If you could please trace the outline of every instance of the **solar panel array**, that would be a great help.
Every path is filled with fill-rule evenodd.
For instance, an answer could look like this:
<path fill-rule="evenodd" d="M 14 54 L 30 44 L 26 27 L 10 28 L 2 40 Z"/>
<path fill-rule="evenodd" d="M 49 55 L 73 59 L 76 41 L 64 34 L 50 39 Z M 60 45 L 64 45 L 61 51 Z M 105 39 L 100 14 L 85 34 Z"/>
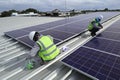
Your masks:
<path fill-rule="evenodd" d="M 31 41 L 28 37 L 29 32 L 33 31 L 37 31 L 41 34 L 45 35 L 49 35 L 53 36 L 54 40 L 54 41 L 56 44 L 73 36 L 79 33 L 80 33 L 86 29 L 89 22 L 89 21 L 97 16 L 98 16 L 102 14 L 104 17 L 103 22 L 114 16 L 120 14 L 117 12 L 107 12 L 109 13 L 103 12 L 99 12 L 97 13 L 85 14 L 78 16 L 77 16 L 70 18 L 65 18 L 67 19 L 57 21 L 44 24 L 33 26 L 26 28 L 21 29 L 7 32 L 5 32 L 5 35 L 9 36 L 28 46 L 29 47 L 33 47 L 34 43 L 35 42 Z"/>
<path fill-rule="evenodd" d="M 120 80 L 120 33 L 118 32 L 116 32 L 116 30 L 120 30 L 119 26 L 120 24 L 120 20 L 118 21 L 114 24 L 112 25 L 102 33 L 98 35 L 98 36 L 94 38 L 83 46 L 78 49 L 68 56 L 62 60 L 63 63 L 77 70 L 78 71 L 86 73 L 92 76 L 101 80 Z M 115 30 L 112 30 L 113 29 Z"/>

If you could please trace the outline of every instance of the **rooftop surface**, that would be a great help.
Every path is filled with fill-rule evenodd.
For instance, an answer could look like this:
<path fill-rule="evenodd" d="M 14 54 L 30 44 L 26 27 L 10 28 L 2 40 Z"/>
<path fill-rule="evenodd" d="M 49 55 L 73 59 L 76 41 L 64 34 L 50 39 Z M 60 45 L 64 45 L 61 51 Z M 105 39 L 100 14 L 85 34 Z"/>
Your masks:
<path fill-rule="evenodd" d="M 23 76 L 27 75 L 27 74 L 32 72 L 32 70 L 28 71 L 22 69 L 25 65 L 25 56 L 20 56 L 22 55 L 29 51 L 30 49 L 21 44 L 14 40 L 8 37 L 4 36 L 4 32 L 5 32 L 9 31 L 23 28 L 28 27 L 35 25 L 42 24 L 50 22 L 60 20 L 65 18 L 48 17 L 6 17 L 4 18 L 0 18 L 0 61 L 1 59 L 0 64 L 0 80 L 18 80 L 22 78 Z M 48 80 L 52 80 L 52 78 L 48 78 L 51 76 L 47 74 L 55 75 L 53 76 L 54 80 L 58 80 L 63 77 L 63 80 L 64 80 L 65 74 L 69 72 L 69 74 L 71 69 L 61 64 L 61 62 L 57 61 L 59 62 L 57 62 L 51 66 L 47 68 L 40 73 L 38 74 L 30 80 L 43 80 L 41 79 Z M 89 79 L 89 78 L 75 71 L 73 71 L 72 74 L 71 73 L 69 77 L 66 77 L 71 80 L 76 80 L 80 78 L 83 79 Z M 55 76 L 56 74 L 56 78 Z M 58 75 L 59 74 L 61 75 Z"/>
<path fill-rule="evenodd" d="M 87 76 L 89 76 L 84 73 L 80 73 L 64 65 L 59 61 L 58 62 L 56 58 L 55 60 L 56 62 L 54 63 L 54 61 L 44 66 L 43 66 L 41 70 L 38 68 L 39 69 L 28 70 L 24 70 L 25 62 L 25 57 L 27 56 L 23 55 L 27 52 L 29 52 L 30 49 L 14 40 L 10 38 L 3 35 L 4 33 L 5 32 L 13 30 L 20 29 L 25 27 L 29 27 L 35 25 L 41 24 L 58 20 L 65 19 L 63 18 L 59 18 L 41 17 L 9 17 L 5 18 L 0 18 L 0 38 L 0 73 L 0 80 L 29 80 L 27 79 L 32 80 L 89 80 L 93 78 L 91 76 L 87 77 Z M 77 48 L 79 46 L 89 41 L 93 37 L 89 37 L 85 38 L 84 35 L 80 35 L 82 36 L 77 37 L 72 40 L 68 41 L 68 42 L 61 45 L 58 47 L 60 48 L 65 45 L 69 46 L 71 49 L 71 50 L 65 53 L 65 54 L 73 52 L 72 51 L 72 49 Z M 114 18 L 107 22 L 102 25 L 106 27 L 103 30 L 111 25 L 111 24 L 120 19 L 120 16 L 116 16 L 118 17 Z M 58 58 L 66 56 L 61 55 Z M 89 34 L 89 32 L 84 33 L 87 34 Z M 54 64 L 52 64 L 53 62 Z M 33 77 L 30 77 L 31 76 Z"/>

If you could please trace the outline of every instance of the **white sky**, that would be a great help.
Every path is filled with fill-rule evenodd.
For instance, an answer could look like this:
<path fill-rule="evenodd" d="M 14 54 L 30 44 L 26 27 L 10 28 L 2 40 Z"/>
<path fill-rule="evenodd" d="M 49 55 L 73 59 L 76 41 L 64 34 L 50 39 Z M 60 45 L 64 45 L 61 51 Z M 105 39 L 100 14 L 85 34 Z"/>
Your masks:
<path fill-rule="evenodd" d="M 33 8 L 37 9 L 41 11 L 41 10 L 44 11 L 49 11 L 57 8 L 58 9 L 62 10 L 66 10 L 65 8 L 69 9 L 67 10 L 71 9 L 75 9 L 79 10 L 84 9 L 102 9 L 106 8 L 113 9 L 120 9 L 120 0 L 0 0 L 0 11 L 12 9 L 23 10 L 29 8 Z"/>

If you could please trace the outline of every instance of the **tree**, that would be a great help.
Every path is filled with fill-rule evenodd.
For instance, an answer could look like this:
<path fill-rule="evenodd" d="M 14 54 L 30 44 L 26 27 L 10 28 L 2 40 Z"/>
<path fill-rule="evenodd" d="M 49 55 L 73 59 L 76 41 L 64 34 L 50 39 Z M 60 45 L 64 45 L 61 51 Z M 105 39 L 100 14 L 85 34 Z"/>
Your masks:
<path fill-rule="evenodd" d="M 20 12 L 23 13 L 29 13 L 30 12 L 39 13 L 39 11 L 35 9 L 31 8 L 29 8 Z"/>
<path fill-rule="evenodd" d="M 11 16 L 11 13 L 8 11 L 4 11 L 1 13 L 1 17 L 4 17 Z"/>
<path fill-rule="evenodd" d="M 110 9 L 106 8 L 105 7 L 104 11 L 108 11 Z"/>
<path fill-rule="evenodd" d="M 10 10 L 8 11 L 4 11 L 1 13 L 1 17 L 3 17 L 12 16 L 10 15 L 14 12 L 19 12 L 15 10 Z"/>
<path fill-rule="evenodd" d="M 98 12 L 97 8 L 95 11 L 96 12 Z"/>

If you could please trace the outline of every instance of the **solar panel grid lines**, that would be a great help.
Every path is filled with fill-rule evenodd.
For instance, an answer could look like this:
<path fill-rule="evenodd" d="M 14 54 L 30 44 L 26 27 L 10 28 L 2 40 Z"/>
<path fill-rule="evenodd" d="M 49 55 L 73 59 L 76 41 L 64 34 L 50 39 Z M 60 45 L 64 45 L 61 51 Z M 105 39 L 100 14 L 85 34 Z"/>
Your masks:
<path fill-rule="evenodd" d="M 119 26 L 120 20 L 119 20 L 114 23 L 116 24 L 113 24 L 107 29 L 105 31 L 118 32 L 120 31 L 120 27 Z"/>
<path fill-rule="evenodd" d="M 46 35 L 50 35 L 54 37 L 55 38 L 61 39 L 62 40 L 67 39 L 67 38 L 72 36 L 76 34 L 67 33 L 66 31 L 66 33 L 64 32 L 53 30 L 47 30 L 49 31 L 40 32 L 40 34 Z"/>
<path fill-rule="evenodd" d="M 120 40 L 110 39 L 111 38 L 100 37 L 96 37 L 96 38 L 100 39 L 98 38 L 103 39 L 112 41 L 119 42 L 120 42 Z"/>
<path fill-rule="evenodd" d="M 114 68 L 115 63 L 117 59 L 116 57 L 111 68 L 109 73 L 108 74 L 107 78 L 109 78 L 109 77 L 112 72 L 113 67 Z"/>
<path fill-rule="evenodd" d="M 98 76 L 101 75 L 107 78 L 109 78 L 110 77 L 109 74 L 110 74 L 110 70 L 112 69 L 112 67 L 110 69 L 108 69 L 109 72 L 105 71 L 106 69 L 104 69 L 104 65 L 106 65 L 106 63 L 109 57 L 109 55 L 105 59 L 104 63 L 102 65 L 100 68 L 97 73 L 97 72 L 96 77 L 101 78 L 101 76 Z M 113 64 L 111 64 L 110 66 L 113 66 L 114 63 L 114 61 L 113 61 Z M 105 71 L 105 72 L 104 72 Z M 102 73 L 102 74 L 101 74 Z"/>
<path fill-rule="evenodd" d="M 120 32 L 116 32 L 110 31 L 106 31 L 104 32 L 116 33 L 120 34 Z"/>
<path fill-rule="evenodd" d="M 67 33 L 74 34 L 76 33 L 64 31 L 56 29 L 53 29 L 53 30 L 62 32 Z"/>
<path fill-rule="evenodd" d="M 119 28 L 115 28 L 111 27 L 107 29 L 106 30 L 106 31 L 117 32 L 118 32 L 119 34 L 120 30 Z"/>
<path fill-rule="evenodd" d="M 111 53 L 109 52 L 103 51 L 98 49 L 85 46 L 82 46 L 89 49 L 91 49 L 97 51 L 110 55 L 118 57 L 120 57 L 120 55 Z"/>
<path fill-rule="evenodd" d="M 13 38 L 18 38 L 20 36 L 24 35 L 29 34 L 29 32 L 21 30 L 13 30 L 15 31 L 6 32 L 5 34 Z"/>
<path fill-rule="evenodd" d="M 120 65 L 120 63 L 117 63 L 120 61 L 120 57 L 109 55 L 108 55 L 105 53 L 97 51 L 83 47 L 80 48 L 68 56 L 61 61 L 66 64 L 67 64 L 67 65 L 72 67 L 78 70 L 78 71 L 82 71 L 101 80 L 111 79 L 115 79 L 119 80 L 120 79 L 119 75 L 120 76 L 119 72 L 116 73 L 115 71 L 117 70 L 120 71 L 119 67 Z M 115 73 L 114 76 L 111 76 L 111 74 L 112 74 Z M 78 58 L 78 54 L 79 55 L 79 59 L 75 59 Z M 77 54 L 76 56 L 72 56 L 76 54 Z M 116 64 L 117 66 L 117 67 L 115 66 Z M 113 71 L 114 69 L 114 73 Z"/>
<path fill-rule="evenodd" d="M 84 45 L 85 46 L 97 49 L 105 51 L 111 53 L 115 54 L 120 55 L 120 42 L 113 41 L 100 38 L 98 39 L 99 38 L 95 38 L 93 39 L 89 42 Z"/>
<path fill-rule="evenodd" d="M 120 20 L 119 20 L 114 23 L 116 24 L 113 24 L 109 27 L 111 28 L 112 27 L 116 28 L 120 28 L 119 26 Z"/>

